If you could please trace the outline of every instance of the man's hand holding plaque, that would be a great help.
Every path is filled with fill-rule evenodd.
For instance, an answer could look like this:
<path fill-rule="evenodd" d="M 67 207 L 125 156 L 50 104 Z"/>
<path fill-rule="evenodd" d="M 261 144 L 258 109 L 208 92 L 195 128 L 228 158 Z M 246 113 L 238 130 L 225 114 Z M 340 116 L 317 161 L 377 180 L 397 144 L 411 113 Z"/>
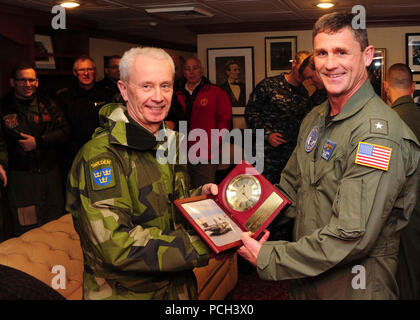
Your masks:
<path fill-rule="evenodd" d="M 174 200 L 176 205 L 198 233 L 212 249 L 215 254 L 242 245 L 241 237 L 243 232 L 252 232 L 251 238 L 257 239 L 263 231 L 290 201 L 252 166 L 243 160 L 228 175 L 219 185 L 216 192 L 215 185 L 210 184 L 203 186 L 203 195 L 191 198 Z M 267 239 L 267 235 L 261 239 Z"/>

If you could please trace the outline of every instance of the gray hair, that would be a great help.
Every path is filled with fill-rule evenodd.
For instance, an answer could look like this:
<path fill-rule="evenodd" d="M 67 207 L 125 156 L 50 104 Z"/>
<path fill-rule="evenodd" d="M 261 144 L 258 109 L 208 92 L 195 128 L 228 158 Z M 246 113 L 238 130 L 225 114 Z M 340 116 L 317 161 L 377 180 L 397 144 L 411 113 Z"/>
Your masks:
<path fill-rule="evenodd" d="M 173 77 L 175 73 L 175 66 L 172 58 L 167 52 L 160 48 L 152 47 L 136 47 L 130 49 L 124 53 L 121 59 L 119 67 L 120 71 L 120 78 L 124 81 L 128 81 L 130 76 L 132 66 L 136 58 L 141 55 L 157 59 L 163 60 L 167 60 L 171 67 Z"/>
<path fill-rule="evenodd" d="M 87 60 L 91 61 L 94 67 L 95 68 L 96 68 L 96 64 L 94 60 L 89 56 L 84 54 L 76 58 L 73 64 L 73 70 L 76 70 L 76 67 L 79 61 L 82 62 Z"/>

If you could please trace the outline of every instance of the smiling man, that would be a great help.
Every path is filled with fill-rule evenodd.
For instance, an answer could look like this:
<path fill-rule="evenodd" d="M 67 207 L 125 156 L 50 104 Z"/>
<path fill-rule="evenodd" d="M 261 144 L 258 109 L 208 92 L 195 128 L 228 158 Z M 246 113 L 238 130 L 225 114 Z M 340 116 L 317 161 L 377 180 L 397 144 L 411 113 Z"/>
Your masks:
<path fill-rule="evenodd" d="M 58 166 L 60 155 L 57 148 L 68 140 L 70 128 L 57 101 L 38 88 L 39 82 L 35 69 L 31 64 L 22 62 L 17 65 L 13 71 L 9 82 L 13 89 L 1 100 L 1 125 L 9 156 L 8 179 L 8 198 L 13 220 L 15 237 L 33 228 L 60 217 L 64 212 L 64 203 L 62 175 Z"/>
<path fill-rule="evenodd" d="M 197 287 L 193 267 L 206 265 L 209 257 L 207 246 L 192 233 L 182 226 L 183 219 L 177 216 L 173 203 L 174 199 L 190 196 L 188 175 L 186 165 L 162 163 L 157 160 L 156 152 L 163 143 L 157 140 L 158 131 L 162 129 L 168 137 L 178 136 L 175 132 L 164 127 L 163 121 L 169 110 L 173 93 L 174 65 L 170 56 L 162 49 L 145 47 L 131 49 L 124 54 L 120 62 L 121 78 L 118 85 L 126 104 L 108 104 L 101 109 L 102 128 L 96 132 L 92 140 L 85 144 L 76 157 L 69 175 L 69 187 L 67 191 L 67 210 L 72 213 L 76 229 L 80 236 L 85 260 L 84 285 L 84 299 L 197 299 Z M 208 184 L 194 192 L 206 194 L 217 192 L 216 185 Z"/>
<path fill-rule="evenodd" d="M 353 14 L 333 13 L 321 17 L 315 24 L 313 31 L 315 66 L 328 93 L 328 100 L 312 110 L 304 120 L 301 126 L 297 145 L 281 176 L 278 188 L 291 199 L 292 204 L 286 212 L 286 216 L 295 218 L 294 241 L 265 241 L 267 235 L 258 242 L 245 233 L 243 235 L 244 246 L 238 252 L 255 265 L 261 278 L 269 280 L 282 280 L 291 279 L 291 296 L 296 299 L 398 299 L 398 287 L 395 277 L 397 267 L 400 233 L 406 226 L 416 201 L 420 148 L 417 139 L 400 118 L 375 93 L 368 79 L 366 68 L 372 61 L 374 48 L 368 44 L 366 29 L 352 29 Z"/>

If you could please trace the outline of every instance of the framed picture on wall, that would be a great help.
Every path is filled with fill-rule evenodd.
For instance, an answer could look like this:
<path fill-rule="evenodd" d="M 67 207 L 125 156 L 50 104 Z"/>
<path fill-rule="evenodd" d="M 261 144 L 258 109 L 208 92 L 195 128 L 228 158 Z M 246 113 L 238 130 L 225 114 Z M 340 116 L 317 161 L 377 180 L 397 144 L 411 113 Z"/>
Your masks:
<path fill-rule="evenodd" d="M 420 33 L 410 33 L 406 34 L 406 64 L 410 67 L 414 74 L 415 73 L 420 73 Z"/>
<path fill-rule="evenodd" d="M 207 72 L 209 80 L 227 92 L 231 100 L 233 115 L 243 115 L 248 98 L 254 87 L 254 47 L 233 47 L 231 48 L 207 48 Z"/>
<path fill-rule="evenodd" d="M 291 70 L 292 60 L 296 56 L 297 50 L 297 36 L 291 36 L 289 37 L 265 37 L 265 53 L 266 77 L 270 77 L 279 75 L 283 72 L 287 72 Z"/>
<path fill-rule="evenodd" d="M 416 103 L 419 108 L 420 108 L 420 81 L 417 81 L 415 86 L 415 90 L 413 94 L 413 98 L 415 103 Z"/>
<path fill-rule="evenodd" d="M 368 68 L 368 72 L 369 78 L 374 89 L 377 94 L 386 102 L 386 96 L 384 90 L 384 83 L 386 71 L 386 48 L 375 48 L 373 60 L 371 64 Z"/>
<path fill-rule="evenodd" d="M 55 61 L 53 55 L 53 49 L 51 37 L 52 36 L 35 34 L 34 45 L 35 43 L 35 67 L 38 69 L 55 69 Z"/>

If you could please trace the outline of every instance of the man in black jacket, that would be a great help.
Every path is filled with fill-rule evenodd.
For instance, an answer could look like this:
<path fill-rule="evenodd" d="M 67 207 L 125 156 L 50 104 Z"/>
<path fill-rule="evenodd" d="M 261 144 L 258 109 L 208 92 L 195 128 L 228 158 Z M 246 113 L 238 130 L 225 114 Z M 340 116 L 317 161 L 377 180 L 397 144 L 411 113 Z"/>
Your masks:
<path fill-rule="evenodd" d="M 93 59 L 84 55 L 76 59 L 73 68 L 73 73 L 77 80 L 71 88 L 63 88 L 57 92 L 57 96 L 63 104 L 65 114 L 71 127 L 71 131 L 69 145 L 63 148 L 62 152 L 66 155 L 63 160 L 62 166 L 65 173 L 67 175 L 73 160 L 78 151 L 84 144 L 90 140 L 93 133 L 99 125 L 99 117 L 98 113 L 101 107 L 107 103 L 113 102 L 113 91 L 107 87 L 101 86 L 95 81 L 96 77 L 96 66 Z"/>
<path fill-rule="evenodd" d="M 67 141 L 70 129 L 69 125 L 56 101 L 38 89 L 38 81 L 35 69 L 29 64 L 21 63 L 14 70 L 10 79 L 10 83 L 13 88 L 1 101 L 1 124 L 9 155 L 8 180 L 8 197 L 13 220 L 15 235 L 20 235 L 28 230 L 60 217 L 64 212 L 64 193 L 62 189 L 62 175 L 58 165 L 59 155 L 56 150 L 59 145 Z"/>

